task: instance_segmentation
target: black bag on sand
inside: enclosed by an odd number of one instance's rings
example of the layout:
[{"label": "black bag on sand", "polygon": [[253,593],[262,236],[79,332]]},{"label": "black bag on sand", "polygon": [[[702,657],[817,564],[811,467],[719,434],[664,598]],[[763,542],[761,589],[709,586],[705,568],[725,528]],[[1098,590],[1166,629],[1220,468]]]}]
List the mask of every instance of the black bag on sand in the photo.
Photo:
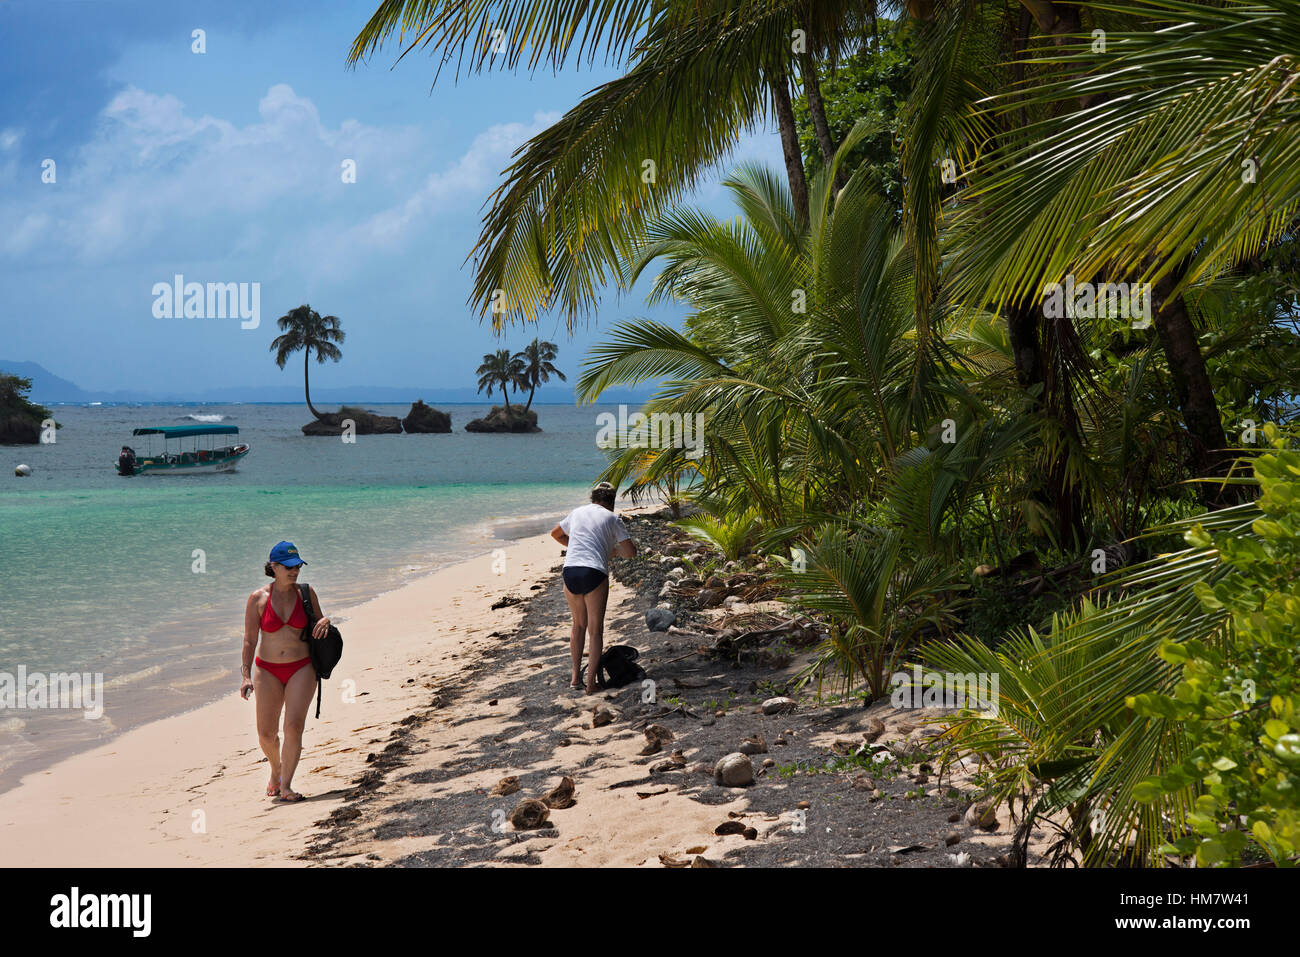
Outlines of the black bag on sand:
[{"label": "black bag on sand", "polygon": [[309,654],[317,679],[316,718],[319,718],[322,688],[321,681],[330,677],[333,668],[341,658],[343,647],[342,636],[338,629],[331,624],[326,635],[318,640],[311,637],[316,621],[309,585],[299,583],[304,608],[308,621],[299,638],[307,642]]},{"label": "black bag on sand", "polygon": [[646,674],[645,670],[635,663],[640,654],[633,646],[615,645],[603,650],[600,660],[599,675],[603,687],[621,687],[644,678]]}]

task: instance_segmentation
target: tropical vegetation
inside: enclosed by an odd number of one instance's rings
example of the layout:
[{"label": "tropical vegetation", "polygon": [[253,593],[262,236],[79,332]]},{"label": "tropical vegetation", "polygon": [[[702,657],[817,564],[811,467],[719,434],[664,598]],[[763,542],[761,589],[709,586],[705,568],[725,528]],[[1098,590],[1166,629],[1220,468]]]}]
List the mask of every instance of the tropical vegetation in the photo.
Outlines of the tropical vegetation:
[{"label": "tropical vegetation", "polygon": [[[990,796],[1016,807],[1020,861],[1034,827],[1055,827],[1061,865],[1297,863],[1297,714],[1300,465],[1297,421],[1300,174],[1294,39],[1300,32],[1298,0],[1104,2],[917,0],[899,6],[803,0],[605,2],[394,0],[382,4],[353,44],[356,61],[392,36],[474,70],[605,56],[625,68],[522,147],[491,200],[476,253],[475,303],[500,327],[557,309],[573,326],[592,311],[600,288],[650,278],[649,301],[685,308],[683,327],[636,317],[620,323],[589,353],[576,393],[590,403],[611,387],[658,383],[644,412],[705,416],[703,454],[673,445],[615,451],[603,476],[640,497],[657,491],[698,508],[689,530],[733,552],[752,547],[787,565],[788,596],[827,625],[805,678],[877,699],[901,663],[1000,676],[997,707],[948,719],[950,756],[978,762]],[[690,190],[745,132],[771,120],[782,135],[784,170],[742,164],[724,180],[737,212],[727,219],[684,203]]]},{"label": "tropical vegetation", "polygon": [[314,416],[319,420],[323,416],[312,405],[309,388],[309,363],[313,352],[319,364],[323,364],[327,359],[336,362],[341,360],[342,354],[338,346],[346,339],[339,318],[331,315],[322,317],[307,304],[302,304],[276,320],[281,333],[272,342],[269,349],[274,352],[276,365],[282,370],[291,355],[300,350],[304,353],[304,387],[306,403]]}]

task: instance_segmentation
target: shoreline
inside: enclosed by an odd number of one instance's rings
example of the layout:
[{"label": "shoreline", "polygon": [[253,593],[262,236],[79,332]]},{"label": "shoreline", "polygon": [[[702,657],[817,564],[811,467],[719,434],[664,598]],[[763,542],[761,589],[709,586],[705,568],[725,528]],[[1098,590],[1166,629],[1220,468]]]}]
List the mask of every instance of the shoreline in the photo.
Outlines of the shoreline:
[{"label": "shoreline", "polygon": [[[140,687],[131,679],[146,678],[153,682],[153,698],[125,712],[116,708],[101,719],[109,730],[83,729],[79,720],[66,720],[70,715],[54,713],[35,714],[14,710],[0,711],[0,718],[18,721],[17,736],[35,721],[37,734],[4,743],[5,751],[0,753],[0,795],[10,792],[28,777],[51,768],[68,759],[114,742],[126,733],[155,722],[171,720],[221,700],[231,681],[238,682],[238,665],[214,665],[214,659],[227,663],[240,650],[224,640],[206,637],[171,655],[164,649],[153,649],[146,655],[137,650],[129,660],[136,671],[105,676],[105,690],[124,684],[132,694]],[[353,581],[335,607],[334,620],[345,625],[350,609],[406,587],[440,571],[477,559],[495,548],[506,547],[549,529],[564,513],[559,512],[501,516],[472,521],[456,529],[458,542],[443,561],[419,561],[403,555],[390,567]],[[206,635],[229,629],[229,616],[206,609],[170,623],[169,628],[190,624]],[[46,671],[94,672],[96,667],[90,663],[74,668],[46,667]]]},{"label": "shoreline", "polygon": [[[235,689],[214,702],[127,730],[105,743],[28,774],[0,796],[0,866],[306,866],[295,858],[303,852],[316,822],[341,804],[352,780],[366,769],[366,753],[413,712],[427,705],[428,670],[458,666],[461,646],[474,635],[504,628],[521,615],[524,602],[494,611],[489,606],[504,594],[529,593],[528,585],[556,577],[548,570],[559,561],[559,547],[547,534],[503,543],[504,569],[497,575],[491,551],[445,567],[338,612],[346,655],[324,687],[320,720],[309,710],[302,758],[293,786],[309,800],[292,804],[275,803],[263,793],[267,766],[256,739],[253,702],[240,699]],[[341,699],[347,690],[356,696],[348,703]]]}]

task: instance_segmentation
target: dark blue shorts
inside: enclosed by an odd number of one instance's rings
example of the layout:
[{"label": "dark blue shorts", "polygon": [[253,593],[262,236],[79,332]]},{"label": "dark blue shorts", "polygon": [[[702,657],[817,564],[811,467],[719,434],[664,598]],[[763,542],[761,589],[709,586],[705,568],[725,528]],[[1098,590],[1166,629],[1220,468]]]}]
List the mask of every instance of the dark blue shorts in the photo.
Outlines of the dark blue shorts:
[{"label": "dark blue shorts", "polygon": [[563,580],[566,587],[570,592],[576,595],[582,595],[592,591],[607,580],[607,573],[598,569],[581,566],[566,566],[563,570]]}]

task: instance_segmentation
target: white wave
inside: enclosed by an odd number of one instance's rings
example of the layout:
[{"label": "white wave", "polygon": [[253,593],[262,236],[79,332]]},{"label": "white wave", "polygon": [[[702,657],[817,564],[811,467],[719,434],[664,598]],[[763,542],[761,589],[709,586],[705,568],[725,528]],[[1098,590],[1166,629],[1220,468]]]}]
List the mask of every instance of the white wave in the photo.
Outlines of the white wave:
[{"label": "white wave", "polygon": [[0,720],[0,733],[20,733],[27,723],[23,719],[14,717]]},{"label": "white wave", "polygon": [[179,418],[191,420],[196,422],[211,423],[221,422],[226,418],[226,414],[187,414]]},{"label": "white wave", "polygon": [[159,674],[162,670],[160,666],[154,665],[142,670],[119,676],[105,681],[104,688],[115,688]]}]

